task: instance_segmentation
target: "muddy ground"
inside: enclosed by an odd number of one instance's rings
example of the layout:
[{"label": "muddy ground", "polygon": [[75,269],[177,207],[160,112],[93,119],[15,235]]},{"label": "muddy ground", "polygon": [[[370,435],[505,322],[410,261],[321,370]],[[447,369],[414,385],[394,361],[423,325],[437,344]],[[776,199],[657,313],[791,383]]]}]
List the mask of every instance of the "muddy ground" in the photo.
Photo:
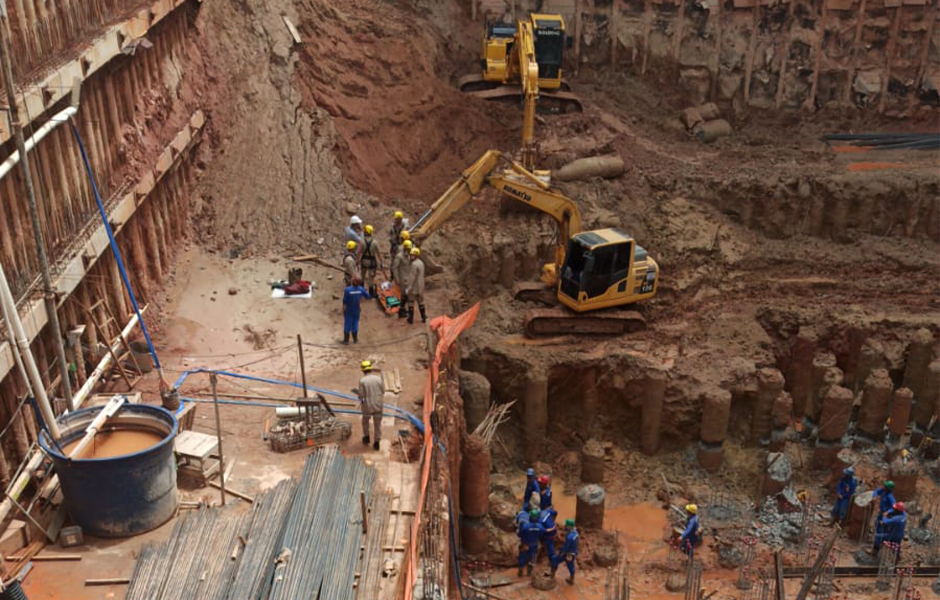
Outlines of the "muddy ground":
[{"label": "muddy ground", "polygon": [[[668,72],[641,78],[585,65],[571,83],[586,105],[583,114],[539,115],[540,168],[556,168],[577,157],[616,153],[628,166],[622,178],[565,184],[562,189],[580,204],[588,228],[619,225],[634,236],[662,266],[659,296],[638,307],[650,325],[645,332],[619,338],[557,338],[534,342],[521,337],[521,315],[529,306],[512,300],[501,273],[532,280],[556,241],[555,225],[538,215],[506,211],[497,197],[483,195],[424,245],[445,270],[430,280],[432,314],[453,313],[482,299],[481,317],[462,342],[466,366],[490,372],[497,401],[518,399],[528,368],[545,368],[551,373],[549,437],[543,462],[573,482],[579,438],[570,424],[586,417],[590,433],[609,443],[610,505],[622,507],[655,500],[660,472],[700,501],[710,486],[747,498],[755,490],[760,450],[731,441],[725,471],[711,478],[690,467],[700,414],[697,399],[710,387],[732,389],[746,397],[757,367],[786,365],[790,341],[801,326],[814,329],[824,344],[836,345],[856,330],[881,339],[896,373],[910,332],[921,326],[940,331],[940,220],[936,200],[940,185],[936,153],[865,154],[836,152],[819,139],[825,132],[938,129],[937,111],[920,112],[919,120],[889,121],[853,110],[778,114],[722,108],[735,133],[711,145],[700,144],[675,119],[687,101]],[[320,339],[336,341],[337,303],[330,286],[300,315],[265,315],[261,324],[252,305],[228,306],[227,288],[263,288],[265,261],[307,252],[338,261],[343,226],[353,211],[384,232],[398,207],[414,219],[487,148],[516,151],[522,122],[517,106],[493,104],[462,96],[453,86],[456,77],[474,69],[479,27],[453,2],[386,3],[373,0],[269,0],[204,3],[196,17],[208,91],[203,95],[210,131],[200,150],[202,172],[195,204],[194,238],[209,258],[190,259],[177,271],[192,286],[208,286],[191,307],[169,296],[165,340],[185,340],[198,333],[200,347],[227,354],[279,348],[297,332],[294,319],[307,320]],[[638,453],[636,381],[650,368],[669,370],[662,455],[649,460]],[[663,592],[650,553],[661,552],[665,514],[658,535],[633,533],[649,545],[630,549],[643,592]],[[506,448],[496,450],[495,464],[504,475],[522,468],[519,423],[514,419],[501,433]],[[601,397],[609,400],[597,415],[580,415],[578,387],[585,368],[597,368]],[[318,368],[350,376],[351,353],[328,348],[317,354]],[[600,598],[603,572],[587,575],[585,592],[565,590],[561,598]],[[746,406],[737,405],[730,438],[735,441],[749,426]],[[810,473],[796,476],[825,503],[824,491]],[[296,22],[304,43],[294,46],[282,16]],[[182,358],[193,349],[184,344],[172,349],[180,358],[173,369],[192,365]],[[320,333],[319,315],[330,312],[329,333]],[[636,531],[633,517],[622,520],[623,531]],[[708,577],[729,580],[734,574],[717,570]],[[245,413],[246,424],[256,429],[260,418]],[[212,270],[213,278],[201,278],[196,266]],[[504,597],[534,598],[528,590]]]}]

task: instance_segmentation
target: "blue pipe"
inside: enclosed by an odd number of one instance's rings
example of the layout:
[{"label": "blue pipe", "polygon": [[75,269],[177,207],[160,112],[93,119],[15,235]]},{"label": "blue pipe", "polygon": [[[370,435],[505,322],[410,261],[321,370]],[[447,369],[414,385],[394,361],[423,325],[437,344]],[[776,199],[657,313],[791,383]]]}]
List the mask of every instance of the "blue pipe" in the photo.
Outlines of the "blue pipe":
[{"label": "blue pipe", "polygon": [[70,119],[70,123],[81,154],[86,171],[88,175],[101,218],[110,241],[110,245],[116,260],[120,274],[139,322],[157,371],[162,373],[162,368],[139,307],[128,277],[122,256],[117,244],[95,181],[81,136],[74,121]]}]

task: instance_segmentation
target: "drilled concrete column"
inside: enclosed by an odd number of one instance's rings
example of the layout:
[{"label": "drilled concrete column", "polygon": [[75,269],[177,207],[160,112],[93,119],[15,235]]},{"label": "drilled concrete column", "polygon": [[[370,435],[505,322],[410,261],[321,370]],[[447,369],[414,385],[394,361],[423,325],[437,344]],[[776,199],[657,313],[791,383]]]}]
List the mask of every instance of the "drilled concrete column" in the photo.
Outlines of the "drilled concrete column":
[{"label": "drilled concrete column", "polygon": [[812,389],[812,366],[817,340],[814,332],[807,328],[801,328],[792,345],[786,379],[786,388],[793,400],[795,414],[800,418],[804,414],[807,406]]},{"label": "drilled concrete column", "polygon": [[491,399],[491,384],[485,376],[477,372],[460,370],[459,375],[459,385],[460,395],[463,401],[467,432],[473,432],[484,419],[488,411]]},{"label": "drilled concrete column", "polygon": [[582,446],[581,455],[581,482],[591,484],[589,483],[599,484],[603,483],[605,452],[603,445],[597,439],[590,439]]},{"label": "drilled concrete column", "polygon": [[648,373],[645,384],[641,421],[641,444],[643,452],[647,454],[655,454],[659,447],[661,436],[661,424],[663,408],[663,403],[667,380],[665,371],[656,370]]},{"label": "drilled concrete column", "polygon": [[870,337],[863,344],[860,350],[859,360],[856,369],[853,385],[853,389],[856,393],[861,390],[871,373],[877,369],[881,369],[886,367],[885,352],[883,344],[879,341]]},{"label": "drilled concrete column", "polygon": [[913,392],[907,388],[900,388],[894,392],[889,428],[889,435],[890,439],[897,441],[905,434],[907,425],[910,419],[910,415],[912,406]]},{"label": "drilled concrete column", "polygon": [[460,485],[460,509],[463,514],[470,517],[481,518],[487,514],[490,482],[490,466],[491,462],[489,449],[484,441],[479,435],[470,434],[463,437],[460,471],[461,480]]},{"label": "drilled concrete column", "polygon": [[772,412],[772,417],[773,427],[770,440],[769,450],[775,452],[781,452],[785,450],[787,430],[790,424],[791,416],[793,413],[793,401],[791,395],[786,392],[780,392],[774,402]]},{"label": "drilled concrete column", "polygon": [[918,402],[927,382],[928,372],[928,366],[931,362],[934,342],[932,333],[927,328],[921,328],[916,331],[907,347],[903,382],[903,386],[913,390],[915,404]]},{"label": "drilled concrete column", "polygon": [[774,402],[784,387],[784,377],[778,369],[764,368],[757,372],[757,395],[754,410],[751,433],[752,441],[762,444],[768,444],[772,427],[772,411]]},{"label": "drilled concrete column", "polygon": [[817,441],[813,452],[813,466],[818,469],[829,468],[842,448],[841,440],[845,433],[850,422],[854,400],[854,395],[851,390],[834,384],[828,390],[823,402]]},{"label": "drilled concrete column", "polygon": [[823,401],[830,387],[842,384],[842,372],[836,365],[836,356],[830,352],[819,352],[814,359],[812,369],[812,388],[804,414],[804,426],[802,432],[803,437],[809,437],[815,432],[819,425]]},{"label": "drilled concrete column", "polygon": [[547,421],[548,379],[546,372],[530,371],[526,386],[524,400],[524,422],[525,456],[526,464],[532,464],[544,460]]},{"label": "drilled concrete column", "polygon": [[717,471],[723,460],[723,443],[726,439],[730,414],[732,394],[728,390],[716,390],[705,393],[703,397],[702,417],[700,439],[697,454],[699,465],[709,471]]},{"label": "drilled concrete column", "polygon": [[583,439],[589,439],[593,434],[594,424],[597,418],[599,403],[598,392],[596,382],[596,369],[590,368],[584,371],[584,378],[582,384],[582,397],[583,409],[576,425],[578,432]]},{"label": "drilled concrete column", "polygon": [[916,485],[918,477],[918,465],[916,461],[903,459],[902,457],[896,457],[889,465],[888,474],[888,478],[895,483],[894,495],[898,501],[908,501],[914,498],[916,491]]},{"label": "drilled concrete column", "polygon": [[912,418],[914,422],[911,438],[911,443],[914,447],[920,445],[931,419],[937,412],[940,399],[940,359],[930,363],[927,369],[927,373],[920,387],[920,394],[912,388],[913,396]]},{"label": "drilled concrete column", "polygon": [[866,445],[872,442],[880,442],[884,435],[884,428],[889,412],[893,383],[886,369],[875,369],[868,377],[864,384],[861,403],[857,421],[857,429],[860,435],[856,440],[856,445]]},{"label": "drilled concrete column", "polygon": [[577,526],[584,529],[594,529],[599,530],[603,529],[605,502],[606,495],[604,489],[599,485],[593,484],[589,484],[581,487],[577,492],[576,497],[576,516],[575,518]]}]

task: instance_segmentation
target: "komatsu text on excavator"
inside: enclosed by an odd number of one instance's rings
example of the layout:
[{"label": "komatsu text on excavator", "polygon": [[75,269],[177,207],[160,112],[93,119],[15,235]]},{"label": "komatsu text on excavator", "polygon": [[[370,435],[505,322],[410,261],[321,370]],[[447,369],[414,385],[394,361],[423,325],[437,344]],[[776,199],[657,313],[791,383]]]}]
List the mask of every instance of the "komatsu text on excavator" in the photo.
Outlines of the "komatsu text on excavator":
[{"label": "komatsu text on excavator", "polygon": [[[504,196],[532,207],[551,216],[559,226],[560,240],[555,252],[555,263],[543,266],[543,281],[553,284],[547,295],[545,285],[525,284],[517,286],[517,298],[556,305],[552,308],[532,310],[525,315],[524,326],[526,333],[532,336],[571,333],[617,334],[642,329],[646,323],[638,312],[613,308],[651,298],[656,294],[659,274],[658,264],[628,233],[618,228],[582,232],[580,210],[575,202],[551,186],[544,179],[494,150],[489,150],[466,171],[434,203],[410,230],[413,239],[423,240],[487,186],[500,191]],[[509,164],[506,169],[497,169],[502,162]],[[571,310],[556,306],[560,303]]]}]

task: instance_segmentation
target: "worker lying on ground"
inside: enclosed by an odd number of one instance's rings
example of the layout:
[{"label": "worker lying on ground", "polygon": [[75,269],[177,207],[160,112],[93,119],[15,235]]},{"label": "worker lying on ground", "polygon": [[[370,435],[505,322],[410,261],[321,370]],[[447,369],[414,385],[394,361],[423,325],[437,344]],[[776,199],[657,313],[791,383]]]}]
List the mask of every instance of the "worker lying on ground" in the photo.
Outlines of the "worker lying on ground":
[{"label": "worker lying on ground", "polygon": [[382,269],[382,259],[378,244],[373,238],[373,229],[372,225],[366,225],[364,229],[364,238],[362,244],[362,249],[359,260],[364,284],[372,295],[376,295],[375,277],[378,270]]},{"label": "worker lying on ground", "polygon": [[555,537],[557,529],[556,525],[557,511],[550,505],[543,508],[539,513],[538,522],[543,530],[541,537],[542,546],[544,547],[549,560],[550,565],[554,564],[555,558]]},{"label": "worker lying on ground", "polygon": [[424,302],[425,275],[425,268],[423,263],[420,258],[420,249],[417,247],[412,247],[409,254],[410,260],[410,271],[407,282],[406,291],[408,298],[408,315],[407,319],[409,324],[414,323],[414,305],[417,303],[422,318],[422,322],[426,322],[426,310]]},{"label": "worker lying on ground", "polygon": [[565,533],[566,535],[564,544],[552,563],[552,569],[551,573],[553,578],[557,570],[559,564],[564,561],[569,571],[570,576],[566,581],[569,585],[573,585],[575,578],[575,561],[578,554],[578,550],[579,534],[575,526],[575,521],[572,519],[566,519],[565,524]]},{"label": "worker lying on ground", "polygon": [[398,317],[403,319],[407,317],[407,298],[406,283],[410,275],[411,263],[409,257],[410,251],[413,246],[407,230],[402,233],[402,243],[398,248],[394,257],[392,265],[392,274],[393,280],[398,282],[401,297],[399,306]]},{"label": "worker lying on ground", "polygon": [[384,408],[384,385],[382,377],[373,371],[373,366],[370,360],[365,360],[360,363],[363,374],[359,381],[357,392],[361,403],[363,437],[362,442],[366,445],[370,444],[369,426],[370,418],[373,425],[373,431],[372,446],[374,450],[378,450],[380,445],[382,412]]},{"label": "worker lying on ground", "polygon": [[357,243],[352,240],[346,241],[346,250],[344,254],[342,262],[344,271],[344,283],[347,287],[355,277],[359,279],[357,251]]},{"label": "worker lying on ground", "polygon": [[884,542],[889,542],[896,545],[897,549],[897,560],[900,561],[901,553],[901,544],[903,540],[906,528],[907,516],[905,506],[902,502],[897,502],[886,512],[882,522],[882,530],[876,533],[872,553],[877,555],[881,547]]},{"label": "worker lying on ground", "polygon": [[348,346],[350,335],[352,335],[353,343],[358,343],[358,336],[360,316],[361,312],[360,307],[360,303],[363,298],[367,300],[371,298],[367,290],[362,285],[362,280],[355,276],[344,290],[343,300],[344,330],[343,344]]},{"label": "worker lying on ground", "polygon": [[520,540],[519,553],[519,567],[518,576],[523,577],[523,568],[527,568],[527,574],[531,575],[539,546],[539,542],[542,536],[542,529],[538,522],[539,512],[536,508],[529,512],[529,521],[521,524],[518,531],[518,535]]},{"label": "worker lying on ground", "polygon": [[404,221],[403,212],[397,209],[394,213],[394,220],[389,230],[390,256],[394,257],[403,239],[409,239],[406,237],[402,237],[402,234],[407,232]]},{"label": "worker lying on ground", "polygon": [[832,521],[830,525],[844,521],[848,511],[850,499],[854,496],[857,486],[857,480],[854,476],[854,468],[850,466],[844,469],[842,477],[836,487],[836,499],[832,511]]},{"label": "worker lying on ground", "polygon": [[532,493],[541,495],[540,488],[535,476],[535,472],[533,468],[528,468],[526,472],[527,482],[523,498],[523,510],[528,512],[531,508],[531,499]]},{"label": "worker lying on ground", "polygon": [[683,552],[691,557],[694,555],[694,548],[701,540],[701,528],[697,514],[699,508],[694,504],[687,504],[685,508],[687,515],[687,521],[685,530],[680,538],[679,547]]}]

